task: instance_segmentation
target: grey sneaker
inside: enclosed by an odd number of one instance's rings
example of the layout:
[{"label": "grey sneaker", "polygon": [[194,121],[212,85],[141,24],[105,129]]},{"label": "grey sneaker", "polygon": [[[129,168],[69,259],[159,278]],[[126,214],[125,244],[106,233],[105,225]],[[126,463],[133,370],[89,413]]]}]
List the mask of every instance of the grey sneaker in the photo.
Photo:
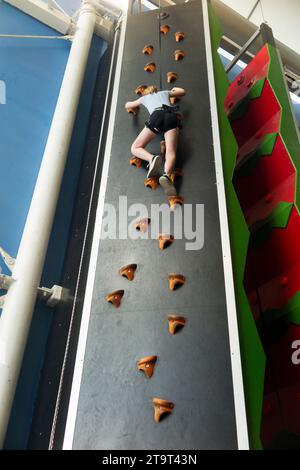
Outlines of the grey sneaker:
[{"label": "grey sneaker", "polygon": [[175,187],[168,175],[165,173],[159,178],[159,182],[162,187],[167,195],[170,196],[176,196],[177,194],[176,188]]},{"label": "grey sneaker", "polygon": [[150,178],[159,175],[161,169],[162,161],[162,157],[159,155],[155,155],[152,159],[150,163],[148,165],[148,171],[147,178]]}]

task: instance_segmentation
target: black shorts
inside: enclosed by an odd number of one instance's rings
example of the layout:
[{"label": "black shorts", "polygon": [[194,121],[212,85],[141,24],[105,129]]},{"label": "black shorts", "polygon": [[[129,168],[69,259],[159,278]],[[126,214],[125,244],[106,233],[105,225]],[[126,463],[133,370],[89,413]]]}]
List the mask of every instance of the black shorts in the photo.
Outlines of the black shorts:
[{"label": "black shorts", "polygon": [[175,113],[169,112],[162,110],[154,110],[149,119],[145,124],[150,130],[156,134],[164,133],[170,130],[178,127],[178,118]]}]

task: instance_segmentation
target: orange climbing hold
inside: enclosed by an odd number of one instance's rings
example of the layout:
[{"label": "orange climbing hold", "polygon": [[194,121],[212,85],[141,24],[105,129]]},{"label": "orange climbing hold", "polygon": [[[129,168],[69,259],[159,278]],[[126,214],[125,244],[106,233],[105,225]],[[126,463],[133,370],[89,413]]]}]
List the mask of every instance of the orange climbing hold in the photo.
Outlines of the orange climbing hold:
[{"label": "orange climbing hold", "polygon": [[169,274],[169,289],[173,291],[178,289],[180,287],[185,284],[186,279],[184,275],[173,273],[171,274]]},{"label": "orange climbing hold", "polygon": [[158,423],[159,423],[163,415],[171,413],[174,407],[173,403],[160,398],[153,398],[154,410],[154,421]]},{"label": "orange climbing hold", "polygon": [[185,37],[185,33],[183,32],[176,32],[175,34],[175,38],[176,42],[181,42]]},{"label": "orange climbing hold", "polygon": [[158,186],[158,177],[154,176],[156,177],[147,178],[144,183],[144,186],[148,188],[151,188],[152,190],[156,190]]},{"label": "orange climbing hold", "polygon": [[186,321],[185,317],[181,316],[173,315],[168,315],[168,319],[169,331],[171,335],[175,335],[176,331],[184,327],[186,323]]},{"label": "orange climbing hold", "polygon": [[137,362],[137,366],[138,370],[143,371],[148,378],[151,378],[153,374],[157,359],[157,356],[153,355],[154,356],[149,356],[141,359]]},{"label": "orange climbing hold", "polygon": [[170,30],[170,26],[166,24],[162,25],[161,24],[160,31],[161,33],[165,35],[167,35]]},{"label": "orange climbing hold", "polygon": [[150,55],[152,54],[154,49],[152,45],[148,45],[144,46],[144,47],[142,51],[142,53],[146,55]]},{"label": "orange climbing hold", "polygon": [[142,160],[140,158],[136,157],[133,156],[130,160],[130,165],[139,168],[142,166]]},{"label": "orange climbing hold", "polygon": [[172,235],[167,235],[159,234],[158,238],[159,242],[159,246],[160,250],[164,250],[165,249],[172,244],[174,240],[174,236]]},{"label": "orange climbing hold", "polygon": [[182,60],[185,57],[186,53],[184,51],[180,50],[176,50],[174,53],[175,60],[178,61]]},{"label": "orange climbing hold", "polygon": [[144,71],[151,73],[153,73],[156,69],[156,64],[153,62],[149,62],[151,63],[147,63],[144,67]]},{"label": "orange climbing hold", "polygon": [[137,86],[135,90],[135,93],[138,95],[143,95],[144,92],[147,87],[148,86],[143,84],[138,86]]},{"label": "orange climbing hold", "polygon": [[136,116],[139,110],[139,107],[135,107],[137,108],[127,108],[127,112],[130,114],[134,114],[132,115]]},{"label": "orange climbing hold", "polygon": [[150,218],[149,218],[143,218],[145,219],[140,219],[135,225],[135,229],[144,233],[147,232],[149,224],[150,226],[151,220]]},{"label": "orange climbing hold", "polygon": [[175,72],[168,72],[167,75],[167,82],[170,83],[175,82],[179,77],[177,73]]},{"label": "orange climbing hold", "polygon": [[169,199],[169,204],[171,209],[175,209],[177,205],[178,205],[182,206],[184,202],[184,198],[180,196],[170,196]]},{"label": "orange climbing hold", "polygon": [[183,173],[184,174],[182,170],[177,168],[177,169],[175,168],[170,177],[171,181],[174,183],[177,179],[179,177],[183,177]]},{"label": "orange climbing hold", "polygon": [[134,279],[136,268],[137,270],[137,264],[131,264],[120,268],[119,273],[121,276],[125,277],[130,281],[132,281]]},{"label": "orange climbing hold", "polygon": [[106,300],[117,308],[119,308],[121,304],[121,300],[124,294],[124,290],[117,290],[119,291],[115,291],[109,294],[105,297]]}]

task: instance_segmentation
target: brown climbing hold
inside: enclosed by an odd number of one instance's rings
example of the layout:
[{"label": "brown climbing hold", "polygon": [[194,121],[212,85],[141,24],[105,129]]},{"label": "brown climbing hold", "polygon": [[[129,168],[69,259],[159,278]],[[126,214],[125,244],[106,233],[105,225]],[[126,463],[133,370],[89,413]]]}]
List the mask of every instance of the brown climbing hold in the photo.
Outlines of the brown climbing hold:
[{"label": "brown climbing hold", "polygon": [[133,156],[130,160],[130,165],[139,168],[142,166],[142,160],[140,158],[136,157]]},{"label": "brown climbing hold", "polygon": [[132,115],[136,116],[139,110],[139,107],[135,107],[137,108],[127,108],[127,112],[130,114],[134,114]]},{"label": "brown climbing hold", "polygon": [[143,371],[148,378],[151,378],[153,374],[155,365],[157,360],[157,356],[153,355],[155,356],[150,356],[140,359],[137,363],[137,369]]},{"label": "brown climbing hold", "polygon": [[147,87],[147,85],[142,85],[144,84],[137,86],[135,90],[135,93],[139,95],[143,95],[144,92]]},{"label": "brown climbing hold", "polygon": [[178,177],[182,177],[184,173],[183,172],[182,170],[177,168],[177,169],[175,168],[170,177],[171,181],[174,183]]},{"label": "brown climbing hold", "polygon": [[186,323],[186,319],[184,317],[175,315],[168,315],[168,319],[169,331],[171,335],[175,335],[176,331],[180,328],[182,328],[184,327]]},{"label": "brown climbing hold", "polygon": [[117,290],[119,291],[115,291],[109,294],[105,297],[106,300],[117,308],[119,308],[121,304],[121,300],[124,294],[124,290]]},{"label": "brown climbing hold", "polygon": [[176,50],[174,53],[175,60],[178,61],[182,60],[185,56],[186,55],[184,51],[180,50]]},{"label": "brown climbing hold", "polygon": [[147,63],[144,67],[144,71],[151,73],[153,73],[156,69],[156,64],[153,62],[149,62],[151,63]]},{"label": "brown climbing hold", "polygon": [[175,34],[175,38],[176,42],[181,42],[185,37],[185,33],[183,32],[176,32]]},{"label": "brown climbing hold", "polygon": [[154,410],[154,418],[155,422],[159,423],[163,415],[171,413],[174,407],[174,404],[163,399],[157,398],[153,398]]},{"label": "brown climbing hold", "polygon": [[150,55],[152,54],[154,49],[152,45],[148,45],[144,46],[144,47],[142,51],[142,53],[146,55]]},{"label": "brown climbing hold", "polygon": [[158,177],[150,177],[152,178],[147,178],[144,183],[145,187],[150,188],[153,190],[156,190],[158,186]]},{"label": "brown climbing hold", "polygon": [[175,72],[168,72],[167,75],[167,82],[170,83],[174,82],[174,81],[178,80],[179,77],[177,73]]},{"label": "brown climbing hold", "polygon": [[174,240],[174,236],[172,235],[167,235],[159,234],[158,238],[159,242],[159,246],[160,250],[163,250],[172,244]]},{"label": "brown climbing hold", "polygon": [[169,274],[169,289],[173,291],[176,290],[183,285],[184,285],[186,279],[184,275],[173,273],[171,274]]},{"label": "brown climbing hold", "polygon": [[132,281],[134,279],[136,268],[137,270],[137,264],[131,264],[120,268],[119,273],[121,276],[125,277],[130,281]]},{"label": "brown climbing hold", "polygon": [[148,227],[151,222],[151,219],[149,218],[145,218],[140,220],[135,224],[135,229],[144,233],[148,230]]},{"label": "brown climbing hold", "polygon": [[173,106],[174,105],[181,100],[177,97],[169,97],[170,104]]},{"label": "brown climbing hold", "polygon": [[165,35],[167,35],[170,29],[169,25],[165,24],[163,25],[161,25],[160,30],[160,32],[164,34]]},{"label": "brown climbing hold", "polygon": [[164,140],[160,141],[160,153],[163,157],[165,155],[166,151],[166,144]]},{"label": "brown climbing hold", "polygon": [[171,209],[175,209],[177,205],[178,205],[182,206],[184,202],[184,198],[180,196],[170,196],[169,199],[169,204]]}]

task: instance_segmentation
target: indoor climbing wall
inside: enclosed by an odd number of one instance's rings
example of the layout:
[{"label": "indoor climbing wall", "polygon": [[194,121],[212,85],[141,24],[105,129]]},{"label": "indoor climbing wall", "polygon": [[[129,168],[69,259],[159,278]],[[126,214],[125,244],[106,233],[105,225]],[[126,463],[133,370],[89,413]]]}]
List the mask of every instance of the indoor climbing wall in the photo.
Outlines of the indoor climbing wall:
[{"label": "indoor climbing wall", "polygon": [[[263,448],[280,447],[300,447],[300,366],[292,360],[294,350],[293,343],[300,340],[300,302],[299,298],[300,280],[299,236],[300,230],[298,170],[300,166],[300,144],[284,79],[280,59],[271,34],[268,41],[250,63],[230,85],[225,100],[225,109],[238,146],[233,173],[232,181],[249,233],[249,245],[245,254],[244,275],[244,287],[255,324],[265,356],[264,379],[260,400],[260,438]],[[251,361],[250,356],[244,357],[244,361]]]},{"label": "indoor climbing wall", "polygon": [[[131,160],[130,145],[144,125],[147,115],[142,107],[136,116],[126,113],[124,106],[126,101],[136,99],[135,90],[141,85],[154,85],[168,90],[174,85],[185,87],[187,94],[180,103],[183,120],[178,153],[176,183],[180,199],[176,203],[204,204],[204,247],[195,251],[186,250],[186,240],[173,239],[173,234],[157,231],[153,239],[127,239],[123,226],[116,239],[104,239],[100,242],[89,327],[73,444],[73,449],[236,449],[237,442],[221,244],[211,122],[202,9],[201,0],[164,9],[169,16],[160,22],[157,10],[128,18],[105,202],[114,205],[117,215],[126,211],[126,206],[119,207],[119,196],[126,196],[127,208],[134,204],[143,204],[150,211],[152,204],[172,204],[155,181],[146,182],[146,166],[138,160]],[[154,223],[132,214],[129,220],[136,231],[148,234]],[[159,152],[161,138],[157,138],[150,147],[155,154]],[[107,223],[115,215],[105,215]],[[182,209],[175,203],[174,212]],[[194,209],[193,216],[194,230],[196,222]],[[169,85],[170,73],[174,82]]]}]

